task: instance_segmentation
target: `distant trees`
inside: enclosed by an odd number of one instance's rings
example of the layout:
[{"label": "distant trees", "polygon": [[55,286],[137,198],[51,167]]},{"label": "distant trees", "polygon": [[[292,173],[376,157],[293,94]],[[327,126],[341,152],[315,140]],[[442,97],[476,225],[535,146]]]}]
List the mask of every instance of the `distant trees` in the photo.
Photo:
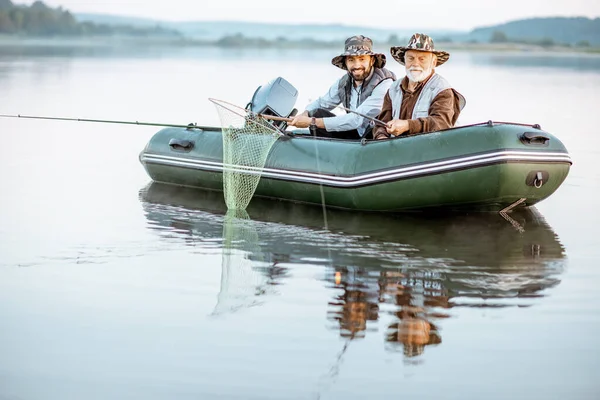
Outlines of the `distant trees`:
[{"label": "distant trees", "polygon": [[504,43],[508,42],[508,38],[506,34],[502,31],[497,30],[492,33],[490,40],[491,43]]},{"label": "distant trees", "polygon": [[[165,39],[177,39],[181,45],[197,45],[236,48],[250,47],[255,48],[339,48],[340,38],[324,41],[321,34],[317,40],[313,31],[308,30],[304,39],[294,39],[282,36],[271,39],[243,36],[255,34],[247,29],[240,28],[239,33],[229,33],[217,40],[196,38],[196,32],[190,37],[186,37],[174,29],[166,29],[159,25],[118,25],[89,22],[80,22],[68,11],[61,7],[51,8],[39,0],[28,6],[14,3],[10,0],[0,0],[0,35],[57,37],[94,36],[122,36],[145,37]],[[576,47],[583,51],[597,51],[600,44],[600,17],[593,20],[586,18],[539,18],[510,22],[505,24],[475,29],[467,35],[448,34],[437,38],[435,43],[478,44],[490,43],[503,45],[497,47],[505,47],[505,43],[547,47],[560,46]],[[388,31],[387,44],[396,46],[406,44],[409,39]],[[237,32],[239,27],[235,26],[222,32]],[[205,33],[215,28],[205,28]],[[170,44],[175,41],[167,40]]]},{"label": "distant trees", "polygon": [[0,34],[11,34],[27,36],[69,36],[92,35],[113,35],[118,34],[132,36],[181,36],[177,31],[165,29],[158,26],[147,28],[143,28],[127,26],[112,26],[96,24],[89,22],[79,23],[70,12],[59,7],[55,9],[48,7],[41,1],[35,1],[31,6],[15,5],[9,0],[0,0]]},{"label": "distant trees", "polygon": [[338,47],[339,43],[336,41],[332,42],[328,41],[322,41],[309,38],[294,40],[282,37],[278,37],[274,40],[252,37],[247,37],[240,33],[232,35],[226,35],[212,43],[203,42],[204,45],[215,45],[219,47],[238,48],[310,48],[308,49]]},{"label": "distant trees", "polygon": [[[523,38],[519,39],[515,38],[509,39],[507,35],[503,31],[497,30],[495,32],[494,30],[490,39],[490,43],[513,43],[524,44],[535,45],[543,47],[551,47],[557,45],[554,39],[548,37],[544,37],[537,39],[529,39]],[[569,44],[563,44],[564,47]]]},{"label": "distant trees", "polygon": [[275,43],[265,39],[259,38],[247,38],[239,33],[237,34],[223,37],[216,41],[216,45],[222,47],[231,47],[235,48],[250,47],[256,47],[260,48],[273,47]]},{"label": "distant trees", "polygon": [[437,39],[436,38],[436,43],[453,43],[453,39],[449,36],[442,36]]},{"label": "distant trees", "polygon": [[537,44],[542,47],[551,47],[557,44],[555,42],[552,38],[545,37],[536,41],[535,44]]},{"label": "distant trees", "polygon": [[1,8],[0,11],[0,33],[7,33],[14,32],[15,28],[14,29],[14,24],[10,17]]},{"label": "distant trees", "polygon": [[9,0],[0,0],[0,10],[7,9],[8,9],[14,6],[13,5],[11,1]]},{"label": "distant trees", "polygon": [[395,34],[391,34],[388,39],[387,42],[389,44],[395,45],[399,45],[401,42],[399,36]]},{"label": "distant trees", "polygon": [[530,18],[521,20],[517,20],[497,25],[473,29],[468,35],[468,38],[476,39],[482,42],[502,43],[505,38],[512,43],[538,43],[547,39],[552,39],[555,45],[576,45],[577,42],[584,40],[589,42],[591,47],[595,47],[600,46],[600,18],[572,17],[544,17],[540,18]]},{"label": "distant trees", "polygon": [[70,13],[61,8],[53,9],[46,6],[43,2],[39,1],[34,2],[30,7],[13,5],[10,0],[0,0],[0,33],[35,35],[33,36],[54,35],[71,35],[79,33],[78,23]]}]

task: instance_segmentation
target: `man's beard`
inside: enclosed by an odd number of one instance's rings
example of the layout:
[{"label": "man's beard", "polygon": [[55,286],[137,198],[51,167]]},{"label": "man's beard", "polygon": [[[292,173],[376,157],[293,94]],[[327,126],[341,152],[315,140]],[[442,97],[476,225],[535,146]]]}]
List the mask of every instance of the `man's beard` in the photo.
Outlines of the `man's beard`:
[{"label": "man's beard", "polygon": [[434,68],[431,65],[430,67],[421,71],[420,68],[411,67],[410,69],[406,67],[406,76],[408,77],[409,81],[416,83],[421,82],[427,78],[428,78]]},{"label": "man's beard", "polygon": [[350,71],[351,75],[355,81],[363,82],[369,75],[371,71],[371,67],[370,67],[366,69],[361,68],[359,69],[354,69]]}]

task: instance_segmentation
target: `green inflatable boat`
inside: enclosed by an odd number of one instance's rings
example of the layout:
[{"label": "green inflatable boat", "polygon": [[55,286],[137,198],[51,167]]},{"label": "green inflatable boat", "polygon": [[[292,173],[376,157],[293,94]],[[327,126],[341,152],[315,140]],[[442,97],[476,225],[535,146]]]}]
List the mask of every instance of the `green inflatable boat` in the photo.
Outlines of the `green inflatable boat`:
[{"label": "green inflatable boat", "polygon": [[[439,132],[377,141],[355,141],[320,138],[299,134],[278,139],[269,153],[255,196],[281,199],[347,209],[390,212],[431,208],[466,208],[482,210],[501,210],[518,202],[520,206],[530,206],[548,197],[558,189],[568,174],[572,161],[562,143],[554,136],[536,127],[505,123],[483,123]],[[153,181],[223,191],[223,148],[220,128],[200,129],[165,128],[154,135],[140,155],[140,160]]]},{"label": "green inflatable boat", "polygon": [[[285,126],[277,126],[284,132],[271,147],[263,169],[252,172],[260,175],[260,180],[253,195],[352,210],[394,212],[439,208],[500,211],[533,205],[553,194],[567,177],[572,162],[564,145],[553,135],[543,130],[539,126],[489,121],[485,123],[458,127],[443,131],[376,141],[370,140],[355,141],[313,137],[308,130],[285,131]],[[223,191],[223,140],[221,127],[193,127],[187,128],[166,127],[154,135],[140,155],[140,160],[150,177],[156,182]],[[267,92],[258,90],[247,108],[272,115],[290,116],[297,110],[287,111],[295,98],[272,99],[273,90],[279,88],[270,83]],[[285,94],[293,90],[287,85]]]}]

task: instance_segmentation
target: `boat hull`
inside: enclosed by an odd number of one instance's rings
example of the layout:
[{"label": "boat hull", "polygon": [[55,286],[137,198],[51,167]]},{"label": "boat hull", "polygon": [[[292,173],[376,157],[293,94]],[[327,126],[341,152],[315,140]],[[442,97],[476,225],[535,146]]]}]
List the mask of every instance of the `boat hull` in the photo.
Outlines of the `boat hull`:
[{"label": "boat hull", "polygon": [[[349,141],[314,138],[302,134],[280,138],[271,149],[264,168],[256,173],[262,175],[254,196],[274,198],[355,210],[392,212],[437,208],[484,210],[501,210],[518,202],[521,207],[535,204],[553,194],[568,176],[571,160],[564,145],[551,134],[529,126],[514,124],[493,124],[489,123],[457,128],[440,132],[402,137],[383,141]],[[140,160],[151,178],[158,182],[216,190],[223,189],[223,149],[220,129],[190,129],[166,128],[156,133],[140,155]],[[187,148],[169,145],[175,143],[193,144]]]}]

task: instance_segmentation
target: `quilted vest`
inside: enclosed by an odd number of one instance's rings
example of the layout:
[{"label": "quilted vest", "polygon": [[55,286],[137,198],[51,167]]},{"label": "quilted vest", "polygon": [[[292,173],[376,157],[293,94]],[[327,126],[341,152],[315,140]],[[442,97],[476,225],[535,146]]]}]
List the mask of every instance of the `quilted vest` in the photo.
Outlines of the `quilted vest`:
[{"label": "quilted vest", "polygon": [[[359,97],[358,105],[362,104],[372,93],[375,88],[383,81],[387,79],[391,79],[395,81],[396,77],[394,73],[384,68],[375,68],[368,81],[363,81],[361,90]],[[346,108],[353,109],[350,105],[351,93],[353,82],[349,73],[340,79],[338,89],[340,98],[343,104]]]},{"label": "quilted vest", "polygon": [[[411,119],[415,119],[428,117],[429,108],[434,98],[442,91],[451,88],[446,79],[436,73],[427,81],[420,93],[414,108]],[[393,119],[399,119],[400,110],[403,98],[403,94],[400,86],[402,81],[401,79],[393,83],[389,90],[389,92],[392,104],[392,113]],[[456,92],[459,97],[460,109],[464,108],[466,101],[464,97],[460,93]]]}]

